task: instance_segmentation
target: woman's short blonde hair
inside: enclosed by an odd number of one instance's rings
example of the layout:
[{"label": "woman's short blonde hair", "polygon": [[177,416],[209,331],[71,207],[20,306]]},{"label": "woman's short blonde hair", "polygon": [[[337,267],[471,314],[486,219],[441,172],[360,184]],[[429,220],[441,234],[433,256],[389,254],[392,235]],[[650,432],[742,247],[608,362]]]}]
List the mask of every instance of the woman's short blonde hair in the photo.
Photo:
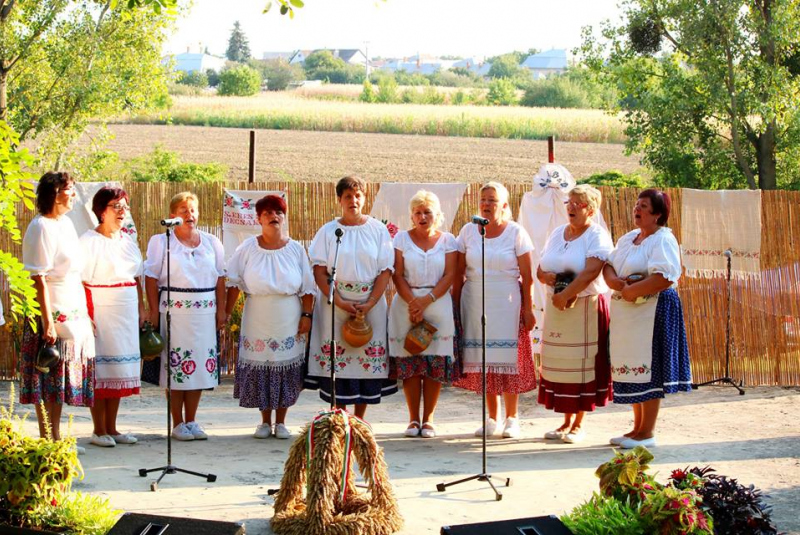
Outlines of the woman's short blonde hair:
[{"label": "woman's short blonde hair", "polygon": [[587,184],[579,184],[570,190],[567,194],[571,197],[574,196],[579,198],[581,202],[586,203],[593,213],[597,213],[598,212],[602,202],[602,193],[596,188]]},{"label": "woman's short blonde hair", "polygon": [[185,191],[179,193],[172,197],[169,206],[169,210],[170,214],[175,214],[178,208],[181,204],[185,202],[192,201],[199,206],[199,201],[197,196],[191,192]]},{"label": "woman's short blonde hair", "polygon": [[491,181],[482,186],[480,190],[480,194],[486,190],[492,189],[496,192],[500,204],[505,204],[505,207],[501,213],[500,222],[503,223],[512,219],[512,213],[509,202],[509,193],[505,186],[500,183],[495,181]]},{"label": "woman's short blonde hair", "polygon": [[434,215],[433,227],[437,229],[440,227],[444,219],[444,215],[441,209],[440,201],[437,195],[427,190],[419,190],[411,199],[409,205],[410,214],[413,222],[413,214],[416,208],[423,206],[430,208]]}]

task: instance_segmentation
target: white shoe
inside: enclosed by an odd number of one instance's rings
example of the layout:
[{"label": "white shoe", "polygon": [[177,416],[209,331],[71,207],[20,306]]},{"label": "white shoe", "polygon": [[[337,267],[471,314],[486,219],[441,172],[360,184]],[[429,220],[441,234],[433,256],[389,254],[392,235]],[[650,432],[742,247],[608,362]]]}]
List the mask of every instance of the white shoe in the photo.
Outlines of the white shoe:
[{"label": "white shoe", "polygon": [[550,440],[563,440],[566,435],[568,431],[567,429],[557,429],[546,432],[544,435],[544,438]]},{"label": "white shoe", "polygon": [[504,429],[502,435],[505,438],[516,438],[520,436],[521,430],[518,418],[514,417],[508,417],[505,421]]},{"label": "white shoe", "polygon": [[281,439],[288,439],[291,437],[291,433],[287,427],[282,423],[276,424],[274,434],[276,438]]},{"label": "white shoe", "polygon": [[76,452],[77,455],[84,455],[86,451],[85,448],[80,446],[76,444],[74,447],[73,447]]},{"label": "white shoe", "polygon": [[613,437],[609,439],[609,443],[612,445],[619,445],[630,437],[623,435],[621,436]]},{"label": "white shoe", "polygon": [[253,434],[253,438],[264,439],[269,438],[272,434],[272,427],[270,423],[262,423],[257,426],[256,430]]},{"label": "white shoe", "polygon": [[188,428],[186,424],[182,422],[173,428],[171,435],[174,439],[181,441],[191,441],[195,439],[195,437],[191,430]]},{"label": "white shoe", "polygon": [[117,444],[134,444],[138,442],[138,439],[134,436],[130,434],[119,434],[117,435],[111,435],[111,436]]},{"label": "white shoe", "polygon": [[[495,434],[497,427],[497,421],[491,418],[488,418],[487,420],[486,433],[486,437],[491,436]],[[475,436],[479,437],[483,436],[483,426],[482,426],[475,430]]]},{"label": "white shoe", "polygon": [[423,438],[435,438],[436,434],[433,424],[430,422],[424,422],[420,431],[420,436]]},{"label": "white shoe", "polygon": [[420,435],[420,425],[419,421],[411,421],[408,426],[404,432],[404,436],[409,437],[416,437]]},{"label": "white shoe", "polygon": [[195,440],[204,440],[208,439],[208,436],[201,425],[195,421],[186,423],[186,427],[192,434]]},{"label": "white shoe", "polygon": [[628,438],[619,444],[620,448],[625,449],[632,449],[638,446],[643,446],[648,448],[656,446],[656,441],[655,437],[645,439],[641,440],[637,440],[630,438]]},{"label": "white shoe", "polygon": [[579,427],[575,432],[571,430],[563,437],[563,442],[568,443],[578,443],[583,441],[586,435],[585,431]]},{"label": "white shoe", "polygon": [[92,434],[92,437],[90,441],[91,444],[102,447],[115,447],[116,443],[113,438],[109,435],[100,435]]}]

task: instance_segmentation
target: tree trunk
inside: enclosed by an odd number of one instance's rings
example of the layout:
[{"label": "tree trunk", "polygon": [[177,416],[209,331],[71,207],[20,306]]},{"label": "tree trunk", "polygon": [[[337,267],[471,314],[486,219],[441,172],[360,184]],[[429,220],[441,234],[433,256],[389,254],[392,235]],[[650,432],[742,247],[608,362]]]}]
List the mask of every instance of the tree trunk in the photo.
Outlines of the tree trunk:
[{"label": "tree trunk", "polygon": [[8,71],[4,69],[5,65],[0,65],[0,121],[7,121],[7,87]]},{"label": "tree trunk", "polygon": [[759,186],[761,190],[772,190],[777,189],[776,166],[776,127],[775,120],[767,124],[767,129],[758,136],[758,140],[756,146],[756,153],[758,170]]}]

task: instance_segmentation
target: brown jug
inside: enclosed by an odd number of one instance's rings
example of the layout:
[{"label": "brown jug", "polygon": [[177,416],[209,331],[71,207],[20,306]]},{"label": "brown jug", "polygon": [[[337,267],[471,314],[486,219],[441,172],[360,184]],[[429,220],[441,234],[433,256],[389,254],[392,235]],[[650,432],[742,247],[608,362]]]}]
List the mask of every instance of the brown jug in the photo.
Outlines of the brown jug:
[{"label": "brown jug", "polygon": [[342,325],[342,337],[344,341],[352,347],[357,348],[365,345],[371,340],[373,331],[371,326],[366,320],[362,312],[358,311],[356,316],[352,316]]}]

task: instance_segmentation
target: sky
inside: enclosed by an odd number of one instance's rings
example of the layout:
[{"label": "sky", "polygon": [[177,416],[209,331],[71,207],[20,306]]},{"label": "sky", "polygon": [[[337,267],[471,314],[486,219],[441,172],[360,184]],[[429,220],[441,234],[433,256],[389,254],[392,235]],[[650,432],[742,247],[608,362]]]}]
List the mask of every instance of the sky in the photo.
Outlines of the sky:
[{"label": "sky", "polygon": [[333,49],[368,48],[369,57],[402,57],[417,54],[472,56],[491,56],[515,50],[562,48],[571,49],[580,44],[581,28],[586,25],[598,26],[603,19],[619,19],[618,0],[305,0],[305,7],[297,10],[294,19],[279,15],[275,6],[268,14],[261,14],[268,0],[194,0],[186,15],[177,20],[177,30],[165,45],[165,53],[182,53],[190,47],[195,52],[207,47],[210,53],[223,56],[234,21],[239,21],[249,40],[252,56],[259,59],[264,51],[283,52],[299,49],[329,48]]}]

